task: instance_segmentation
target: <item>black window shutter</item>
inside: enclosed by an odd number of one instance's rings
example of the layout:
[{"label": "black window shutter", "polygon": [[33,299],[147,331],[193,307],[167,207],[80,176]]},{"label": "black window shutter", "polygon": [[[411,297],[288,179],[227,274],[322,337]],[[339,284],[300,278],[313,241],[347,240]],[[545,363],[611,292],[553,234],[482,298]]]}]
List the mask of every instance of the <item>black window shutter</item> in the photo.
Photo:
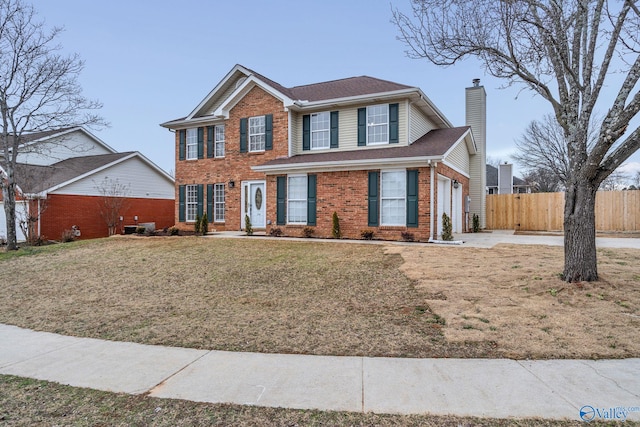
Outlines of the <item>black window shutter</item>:
[{"label": "black window shutter", "polygon": [[214,157],[214,126],[208,126],[207,129],[207,158],[211,158]]},{"label": "black window shutter", "polygon": [[338,133],[338,111],[334,111],[330,113],[330,148],[339,148]]},{"label": "black window shutter", "polygon": [[204,157],[204,128],[202,127],[198,127],[197,134],[197,151],[198,159],[203,159]]},{"label": "black window shutter", "polygon": [[368,226],[378,226],[379,222],[379,172],[375,171],[369,172],[368,181]]},{"label": "black window shutter", "polygon": [[213,208],[214,204],[213,195],[213,184],[207,184],[207,218],[209,223],[213,222]]},{"label": "black window shutter", "polygon": [[316,185],[317,179],[316,175],[308,175],[307,178],[307,225],[312,226],[316,225],[317,194]]},{"label": "black window shutter", "polygon": [[185,200],[186,194],[186,190],[185,185],[180,185],[179,188],[179,222],[185,222],[186,209]]},{"label": "black window shutter", "polygon": [[248,120],[247,118],[243,118],[241,119],[240,120],[240,152],[243,153],[247,152],[248,146],[248,134],[247,136],[248,128]]},{"label": "black window shutter", "polygon": [[399,143],[399,128],[398,124],[399,116],[399,103],[389,104],[389,143]]},{"label": "black window shutter", "polygon": [[186,146],[186,131],[186,129],[179,130],[179,160],[185,160]]},{"label": "black window shutter", "polygon": [[272,150],[273,148],[273,116],[270,114],[266,115],[265,116],[265,150]]},{"label": "black window shutter", "polygon": [[310,141],[311,137],[310,126],[310,115],[304,115],[303,118],[303,150],[310,150]]},{"label": "black window shutter", "polygon": [[286,176],[277,176],[277,206],[276,221],[278,225],[286,225]]},{"label": "black window shutter", "polygon": [[366,118],[367,114],[366,112],[366,108],[358,108],[358,121],[357,142],[358,146],[366,146],[366,135],[367,127]]},{"label": "black window shutter", "polygon": [[418,170],[407,170],[407,212],[406,223],[407,227],[418,227]]},{"label": "black window shutter", "polygon": [[204,185],[198,183],[197,188],[197,214],[201,217],[203,216],[204,210]]}]

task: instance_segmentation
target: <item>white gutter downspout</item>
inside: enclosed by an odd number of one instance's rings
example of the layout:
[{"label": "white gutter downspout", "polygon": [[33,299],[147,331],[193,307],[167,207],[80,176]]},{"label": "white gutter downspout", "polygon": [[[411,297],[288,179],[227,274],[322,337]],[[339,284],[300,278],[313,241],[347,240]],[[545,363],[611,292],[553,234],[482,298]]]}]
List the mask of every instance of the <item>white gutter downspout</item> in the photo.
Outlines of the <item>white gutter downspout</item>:
[{"label": "white gutter downspout", "polygon": [[288,157],[292,157],[292,112],[290,108],[288,111]]},{"label": "white gutter downspout", "polygon": [[435,168],[430,159],[428,165],[430,169],[430,230],[429,241],[433,241],[434,237],[434,186]]}]

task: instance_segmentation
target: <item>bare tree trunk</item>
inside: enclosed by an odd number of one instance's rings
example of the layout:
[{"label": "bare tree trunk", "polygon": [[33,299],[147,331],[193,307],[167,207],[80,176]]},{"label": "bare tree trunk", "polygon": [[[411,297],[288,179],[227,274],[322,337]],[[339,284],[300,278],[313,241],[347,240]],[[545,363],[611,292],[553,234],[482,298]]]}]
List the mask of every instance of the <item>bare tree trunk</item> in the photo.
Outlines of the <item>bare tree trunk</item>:
[{"label": "bare tree trunk", "polygon": [[12,171],[8,171],[8,176],[5,185],[2,186],[4,207],[6,219],[7,239],[7,250],[18,250],[17,241],[16,222],[15,199],[15,184],[13,181]]},{"label": "bare tree trunk", "polygon": [[563,279],[568,282],[591,281],[598,280],[595,229],[595,201],[597,186],[593,186],[589,181],[577,183],[568,187],[565,193],[564,234],[564,245],[565,259]]}]

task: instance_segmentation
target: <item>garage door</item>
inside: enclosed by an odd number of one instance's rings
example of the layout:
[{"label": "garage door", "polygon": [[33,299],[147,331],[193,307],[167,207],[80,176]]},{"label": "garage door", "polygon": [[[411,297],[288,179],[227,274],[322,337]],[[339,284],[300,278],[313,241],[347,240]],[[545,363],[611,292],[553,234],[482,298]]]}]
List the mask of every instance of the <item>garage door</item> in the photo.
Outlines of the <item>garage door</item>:
[{"label": "garage door", "polygon": [[[16,202],[16,225],[17,241],[25,241],[26,239],[19,226],[19,219],[20,213],[26,212],[26,202]],[[6,240],[7,234],[6,221],[6,217],[4,207],[4,203],[0,201],[0,239]]]}]

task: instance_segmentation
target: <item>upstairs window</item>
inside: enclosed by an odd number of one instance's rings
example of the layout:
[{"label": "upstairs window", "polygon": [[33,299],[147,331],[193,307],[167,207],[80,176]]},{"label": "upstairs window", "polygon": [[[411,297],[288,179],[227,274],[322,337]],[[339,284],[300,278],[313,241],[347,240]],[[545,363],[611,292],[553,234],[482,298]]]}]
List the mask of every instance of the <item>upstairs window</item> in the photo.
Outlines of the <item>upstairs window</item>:
[{"label": "upstairs window", "polygon": [[191,160],[198,159],[198,132],[197,128],[189,128],[186,132],[186,159]]},{"label": "upstairs window", "polygon": [[265,116],[259,116],[255,117],[249,117],[249,151],[252,152],[265,151]]},{"label": "upstairs window", "polygon": [[330,148],[330,112],[322,112],[320,113],[315,113],[310,115],[311,135],[311,149],[325,149]]},{"label": "upstairs window", "polygon": [[225,156],[225,125],[216,125],[214,131],[214,142],[215,146],[214,151],[214,157],[221,158]]},{"label": "upstairs window", "polygon": [[388,103],[383,105],[367,106],[367,117],[366,121],[367,125],[367,145],[384,144],[389,143],[389,131],[388,127],[389,123],[388,119],[389,115]]}]

